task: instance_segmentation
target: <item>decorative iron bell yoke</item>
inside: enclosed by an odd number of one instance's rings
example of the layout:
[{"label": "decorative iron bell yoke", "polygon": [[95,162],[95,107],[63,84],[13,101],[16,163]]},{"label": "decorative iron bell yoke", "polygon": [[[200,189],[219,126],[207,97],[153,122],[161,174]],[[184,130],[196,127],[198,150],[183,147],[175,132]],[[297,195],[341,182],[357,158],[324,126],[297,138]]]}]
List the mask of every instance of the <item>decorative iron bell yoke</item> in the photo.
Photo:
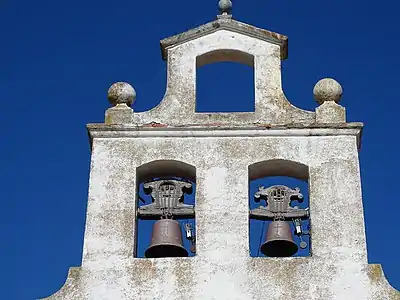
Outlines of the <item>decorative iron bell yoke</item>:
[{"label": "decorative iron bell yoke", "polygon": [[300,240],[300,248],[305,249],[308,245],[302,238],[303,235],[310,235],[309,231],[303,229],[302,224],[303,220],[309,219],[309,208],[303,209],[291,206],[291,201],[296,200],[302,203],[303,197],[299,188],[291,189],[282,185],[276,185],[268,188],[260,187],[254,196],[256,202],[260,202],[261,200],[265,200],[267,206],[260,206],[250,211],[250,218],[262,220],[271,220],[266,233],[265,240],[260,249],[263,254],[270,257],[290,257],[297,253],[298,249],[298,245],[294,242],[292,232],[289,221],[292,221],[295,229],[294,234],[298,236]]},{"label": "decorative iron bell yoke", "polygon": [[[145,257],[149,258],[168,257],[187,257],[189,252],[183,247],[182,232],[179,222],[174,219],[182,218],[194,218],[195,214],[194,206],[183,203],[185,193],[188,194],[192,193],[192,183],[183,180],[171,179],[158,179],[148,182],[146,182],[143,187],[145,194],[151,195],[152,203],[138,208],[138,218],[143,219],[159,219],[153,226],[152,237],[150,245],[145,252]],[[192,252],[195,251],[195,238],[189,222],[185,226],[186,238],[192,242]]]}]

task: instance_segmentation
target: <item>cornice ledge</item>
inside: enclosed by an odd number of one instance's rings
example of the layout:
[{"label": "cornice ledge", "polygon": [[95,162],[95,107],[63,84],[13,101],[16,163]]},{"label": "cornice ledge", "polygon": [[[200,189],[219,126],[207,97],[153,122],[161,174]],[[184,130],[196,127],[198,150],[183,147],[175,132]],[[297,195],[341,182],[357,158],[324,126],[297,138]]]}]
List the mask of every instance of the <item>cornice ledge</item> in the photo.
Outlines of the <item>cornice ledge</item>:
[{"label": "cornice ledge", "polygon": [[355,122],[353,123],[331,124],[313,124],[309,125],[299,124],[282,125],[260,124],[253,124],[246,126],[230,126],[222,124],[197,125],[175,126],[171,126],[164,124],[153,123],[139,126],[135,125],[119,125],[97,124],[88,124],[87,129],[91,143],[94,138],[149,138],[162,137],[166,138],[177,137],[181,138],[194,137],[268,137],[313,136],[357,136],[358,147],[360,145],[363,123]]}]

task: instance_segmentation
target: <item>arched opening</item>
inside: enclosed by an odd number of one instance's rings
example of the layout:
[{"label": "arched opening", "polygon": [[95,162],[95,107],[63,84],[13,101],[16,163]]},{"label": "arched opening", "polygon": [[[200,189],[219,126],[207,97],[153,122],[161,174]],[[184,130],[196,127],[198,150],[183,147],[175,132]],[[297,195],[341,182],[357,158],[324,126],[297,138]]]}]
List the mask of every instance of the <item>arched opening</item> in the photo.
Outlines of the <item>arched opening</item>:
[{"label": "arched opening", "polygon": [[196,62],[197,69],[196,74],[196,112],[255,112],[255,102],[254,57],[250,54],[235,50],[216,50],[204,54],[197,57]]},{"label": "arched opening", "polygon": [[181,257],[195,256],[196,233],[195,210],[196,168],[184,162],[171,160],[158,160],[143,165],[137,168],[137,197],[136,201],[137,207],[136,232],[135,231],[136,241],[135,257],[142,258]]},{"label": "arched opening", "polygon": [[291,161],[283,160],[270,160],[253,164],[249,166],[249,238],[250,257],[305,257],[311,255],[311,230],[309,208],[309,192],[308,185],[309,171],[306,165]]}]

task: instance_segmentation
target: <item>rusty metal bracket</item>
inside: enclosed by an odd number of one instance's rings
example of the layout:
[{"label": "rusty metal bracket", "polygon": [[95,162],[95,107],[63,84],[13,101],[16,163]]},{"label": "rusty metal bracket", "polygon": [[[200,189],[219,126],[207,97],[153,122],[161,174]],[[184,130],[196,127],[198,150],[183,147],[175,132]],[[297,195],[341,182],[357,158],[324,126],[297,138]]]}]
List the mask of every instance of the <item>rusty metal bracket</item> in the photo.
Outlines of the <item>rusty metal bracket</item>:
[{"label": "rusty metal bracket", "polygon": [[137,216],[141,219],[175,218],[193,218],[195,215],[195,210],[193,205],[188,205],[183,203],[184,198],[184,194],[192,194],[192,183],[183,180],[169,179],[158,179],[148,182],[146,182],[143,187],[145,194],[149,195],[150,194],[152,198],[152,204],[144,205],[138,208]]},{"label": "rusty metal bracket", "polygon": [[267,206],[260,206],[254,209],[250,210],[250,218],[262,220],[279,219],[285,220],[286,219],[293,219],[297,218],[302,219],[309,219],[309,212],[308,208],[302,209],[295,207],[291,207],[291,202],[294,200],[301,202],[303,201],[303,196],[300,192],[300,188],[291,189],[288,187],[281,185],[276,185],[268,188],[260,187],[254,196],[256,202],[260,202],[262,200],[266,201]]}]

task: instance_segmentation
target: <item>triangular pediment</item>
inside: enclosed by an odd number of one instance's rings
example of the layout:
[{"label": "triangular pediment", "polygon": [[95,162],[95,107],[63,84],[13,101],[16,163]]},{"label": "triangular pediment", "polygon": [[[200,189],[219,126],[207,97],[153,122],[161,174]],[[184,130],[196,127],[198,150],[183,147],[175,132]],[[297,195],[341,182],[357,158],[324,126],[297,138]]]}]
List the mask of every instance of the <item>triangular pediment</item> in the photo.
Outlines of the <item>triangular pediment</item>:
[{"label": "triangular pediment", "polygon": [[213,33],[220,30],[225,30],[238,33],[261,40],[281,46],[281,59],[286,59],[288,54],[287,45],[288,47],[288,40],[287,36],[256,27],[245,23],[239,22],[230,18],[218,18],[218,19],[187,31],[164,39],[160,41],[161,50],[163,59],[166,60],[167,56],[167,49],[187,42]]}]

